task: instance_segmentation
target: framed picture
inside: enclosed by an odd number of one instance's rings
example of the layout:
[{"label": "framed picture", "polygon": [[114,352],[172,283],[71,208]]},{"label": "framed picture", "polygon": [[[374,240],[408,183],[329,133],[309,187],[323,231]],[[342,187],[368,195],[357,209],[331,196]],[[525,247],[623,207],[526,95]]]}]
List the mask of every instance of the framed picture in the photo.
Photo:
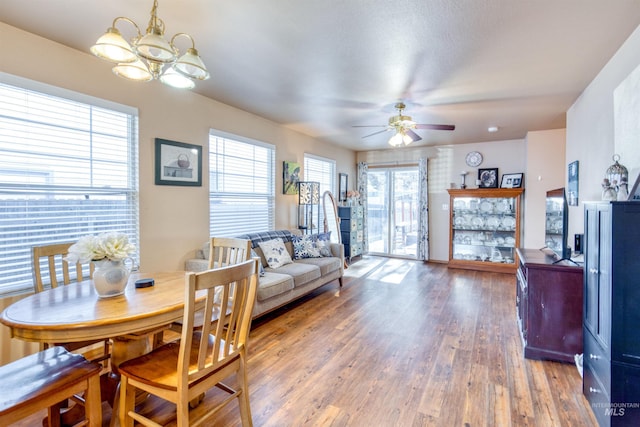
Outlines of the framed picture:
[{"label": "framed picture", "polygon": [[568,205],[573,206],[577,206],[579,202],[579,161],[576,160],[568,165]]},{"label": "framed picture", "polygon": [[155,140],[155,185],[202,186],[202,146],[178,142],[157,138]]},{"label": "framed picture", "polygon": [[513,174],[503,174],[502,176],[500,188],[521,188],[523,183],[523,173],[515,173]]},{"label": "framed picture", "polygon": [[348,175],[344,173],[339,173],[339,202],[346,202],[347,198],[348,179]]},{"label": "framed picture", "polygon": [[489,169],[478,169],[478,180],[480,181],[479,188],[498,188],[498,168],[491,168]]},{"label": "framed picture", "polygon": [[283,164],[283,194],[292,195],[298,194],[298,184],[300,180],[300,165],[294,162],[284,161]]}]

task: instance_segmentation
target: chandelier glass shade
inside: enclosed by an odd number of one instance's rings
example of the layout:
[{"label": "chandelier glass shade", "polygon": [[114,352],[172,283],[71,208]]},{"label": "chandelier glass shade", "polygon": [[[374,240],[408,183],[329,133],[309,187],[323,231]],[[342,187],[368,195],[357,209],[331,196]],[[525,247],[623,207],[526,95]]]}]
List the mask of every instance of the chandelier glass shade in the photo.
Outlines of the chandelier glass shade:
[{"label": "chandelier glass shade", "polygon": [[[185,33],[177,33],[168,42],[164,37],[165,27],[163,21],[157,17],[157,0],[154,0],[151,16],[145,35],[141,34],[140,29],[131,19],[124,17],[115,18],[111,27],[101,36],[90,50],[97,57],[117,64],[113,68],[113,72],[118,76],[132,80],[144,82],[157,79],[166,84],[174,87],[192,89],[195,85],[194,80],[207,80],[210,76],[195,47],[195,43],[192,37]],[[128,22],[134,26],[137,33],[130,43],[124,38],[115,25],[120,21]],[[191,45],[182,56],[174,42],[180,37],[189,38]]]}]

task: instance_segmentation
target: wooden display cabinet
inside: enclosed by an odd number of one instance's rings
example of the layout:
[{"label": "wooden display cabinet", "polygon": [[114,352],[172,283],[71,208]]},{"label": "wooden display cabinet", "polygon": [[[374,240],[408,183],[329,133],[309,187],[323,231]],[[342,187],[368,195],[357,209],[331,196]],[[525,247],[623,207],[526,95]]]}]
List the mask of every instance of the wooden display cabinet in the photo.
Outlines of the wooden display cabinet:
[{"label": "wooden display cabinet", "polygon": [[521,211],[521,197],[524,189],[450,189],[450,219],[449,258],[448,267],[455,268],[489,271],[507,273],[514,273],[518,264],[516,250],[520,243],[521,229],[520,223]]}]

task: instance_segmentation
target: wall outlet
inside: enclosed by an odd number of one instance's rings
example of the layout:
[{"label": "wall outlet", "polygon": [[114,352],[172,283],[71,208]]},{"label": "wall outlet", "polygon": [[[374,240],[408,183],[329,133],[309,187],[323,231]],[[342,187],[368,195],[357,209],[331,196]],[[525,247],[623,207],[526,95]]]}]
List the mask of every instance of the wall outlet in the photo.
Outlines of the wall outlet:
[{"label": "wall outlet", "polygon": [[445,203],[443,204],[442,205],[442,210],[444,211],[448,211],[449,209],[449,204]]}]

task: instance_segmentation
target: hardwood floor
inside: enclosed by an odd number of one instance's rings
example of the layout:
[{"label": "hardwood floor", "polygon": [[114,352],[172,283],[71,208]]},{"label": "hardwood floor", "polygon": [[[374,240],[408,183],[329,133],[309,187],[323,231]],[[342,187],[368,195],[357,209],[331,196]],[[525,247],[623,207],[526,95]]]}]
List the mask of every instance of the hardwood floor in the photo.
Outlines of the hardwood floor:
[{"label": "hardwood floor", "polygon": [[[346,270],[345,286],[339,291],[336,282],[323,287],[309,297],[255,322],[251,331],[249,368],[252,412],[255,426],[597,426],[595,419],[581,392],[581,379],[574,365],[524,359],[515,316],[515,277],[511,275],[448,269],[445,265],[372,257],[366,257]],[[210,426],[240,426],[237,405],[233,402]],[[220,393],[208,391],[204,404],[195,410],[205,410],[221,398]],[[156,402],[151,399],[146,403],[157,410]],[[160,420],[166,421],[167,413],[161,411]],[[109,412],[107,408],[105,422],[108,426]]]}]

